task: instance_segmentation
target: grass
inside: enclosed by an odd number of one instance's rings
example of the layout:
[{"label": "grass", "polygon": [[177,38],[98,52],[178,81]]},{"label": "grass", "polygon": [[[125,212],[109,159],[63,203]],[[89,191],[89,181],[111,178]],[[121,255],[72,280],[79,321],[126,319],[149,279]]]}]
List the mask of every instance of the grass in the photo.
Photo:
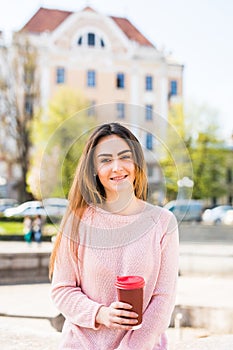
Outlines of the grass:
[{"label": "grass", "polygon": [[[23,222],[9,221],[1,221],[0,219],[0,238],[2,234],[3,235],[10,235],[8,236],[17,235],[24,235],[23,230]],[[58,225],[50,224],[46,223],[43,227],[43,235],[54,236],[57,232]]]},{"label": "grass", "polygon": [[3,235],[20,235],[22,234],[23,236],[23,223],[21,222],[13,222],[9,221],[9,222],[4,221],[0,221],[0,236]]}]

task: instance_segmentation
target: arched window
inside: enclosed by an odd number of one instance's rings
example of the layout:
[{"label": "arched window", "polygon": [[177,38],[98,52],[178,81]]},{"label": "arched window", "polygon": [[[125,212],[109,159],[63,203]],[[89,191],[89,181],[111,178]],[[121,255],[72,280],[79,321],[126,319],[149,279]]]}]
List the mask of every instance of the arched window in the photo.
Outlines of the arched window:
[{"label": "arched window", "polygon": [[77,41],[77,45],[80,46],[94,47],[99,48],[103,48],[106,46],[103,37],[93,32],[88,32],[79,36]]}]

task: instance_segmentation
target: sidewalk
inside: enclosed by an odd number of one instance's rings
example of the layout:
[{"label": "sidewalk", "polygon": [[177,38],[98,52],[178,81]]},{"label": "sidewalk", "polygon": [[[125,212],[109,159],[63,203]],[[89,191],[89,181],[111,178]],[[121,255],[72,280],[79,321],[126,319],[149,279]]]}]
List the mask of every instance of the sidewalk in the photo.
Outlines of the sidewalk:
[{"label": "sidewalk", "polygon": [[[224,263],[218,267],[219,262],[224,262],[226,258],[232,259],[232,245],[195,245],[186,243],[181,245],[181,257],[185,258],[201,256],[206,263],[204,267],[199,266],[200,272],[203,268],[206,274],[211,267],[209,275],[193,275],[184,274],[179,277],[176,304],[173,316],[173,327],[168,329],[168,334],[170,342],[170,350],[233,350],[233,336],[226,335],[233,332],[233,278],[221,277],[219,273],[215,274],[214,272],[224,267]],[[50,299],[50,283],[44,283],[29,284],[0,285],[0,328],[1,350],[23,350],[27,349],[40,350],[56,350],[60,335],[52,325],[53,321],[59,313]],[[23,242],[0,242],[0,253],[26,253],[51,252],[52,243],[44,242],[39,246],[35,243],[29,246]],[[177,327],[177,319],[181,316],[180,323]],[[208,266],[210,257],[212,265]]]},{"label": "sidewalk", "polygon": [[[45,318],[49,319],[55,317],[59,314],[52,302],[50,298],[50,284],[44,283],[37,284],[32,284],[20,285],[22,284],[0,286],[0,315]],[[191,307],[211,307],[215,309],[233,309],[233,280],[222,278],[181,277],[178,280],[178,287],[176,305],[179,305]]]},{"label": "sidewalk", "polygon": [[[59,313],[53,304],[50,298],[50,284],[29,284],[27,285],[10,285],[0,286],[0,328],[1,348],[5,350],[24,350],[30,348],[34,350],[56,350],[61,335],[52,325],[52,321]],[[220,313],[226,310],[233,310],[233,281],[228,279],[214,278],[204,279],[200,277],[179,277],[178,284],[178,290],[176,306],[181,305],[183,308],[183,316],[185,308],[201,309],[203,311],[207,307],[212,308],[218,312],[218,318],[214,317],[217,322],[224,324],[222,317],[219,318]],[[171,350],[228,350],[233,349],[233,337],[226,336],[223,328],[219,335],[205,328],[182,328],[182,323],[185,319],[181,319],[181,328],[169,328],[168,333],[169,340],[171,344]],[[197,340],[201,337],[208,337],[205,339]],[[213,334],[215,336],[214,341],[212,338]]]}]

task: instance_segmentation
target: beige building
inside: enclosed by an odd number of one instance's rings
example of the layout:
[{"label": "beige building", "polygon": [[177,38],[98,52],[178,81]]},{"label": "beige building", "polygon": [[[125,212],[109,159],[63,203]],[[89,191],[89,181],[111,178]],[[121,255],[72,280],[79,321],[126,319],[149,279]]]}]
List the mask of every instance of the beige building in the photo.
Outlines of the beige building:
[{"label": "beige building", "polygon": [[[98,105],[105,103],[131,104],[145,106],[151,106],[153,110],[166,118],[168,105],[168,95],[182,96],[182,82],[183,66],[170,60],[142,35],[132,23],[125,18],[106,16],[95,11],[89,7],[78,12],[72,12],[40,8],[22,29],[22,31],[27,31],[36,45],[40,48],[41,82],[42,99],[44,106],[59,85],[65,84],[75,88],[79,88],[92,104]],[[119,115],[123,116],[123,106],[119,107]]]},{"label": "beige building", "polygon": [[169,105],[169,101],[179,99],[182,95],[182,89],[183,65],[176,62],[168,57],[144,36],[128,19],[105,15],[94,10],[88,6],[79,12],[64,11],[44,8],[40,8],[21,30],[28,33],[32,41],[39,49],[39,57],[41,104],[45,109],[49,100],[60,86],[65,85],[80,90],[83,95],[90,102],[90,113],[95,113],[100,121],[118,120],[130,124],[139,138],[144,148],[148,166],[149,181],[157,187],[161,184],[163,175],[158,165],[159,147],[165,131]]}]

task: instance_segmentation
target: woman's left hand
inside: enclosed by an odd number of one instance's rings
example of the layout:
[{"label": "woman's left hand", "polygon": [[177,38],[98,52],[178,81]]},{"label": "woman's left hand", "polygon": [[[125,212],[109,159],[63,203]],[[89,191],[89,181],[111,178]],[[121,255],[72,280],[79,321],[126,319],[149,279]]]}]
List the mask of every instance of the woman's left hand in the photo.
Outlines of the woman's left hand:
[{"label": "woman's left hand", "polygon": [[133,326],[135,326],[138,322],[138,315],[134,312],[130,311],[133,307],[129,304],[121,302],[113,302],[109,307],[103,306],[100,307],[96,316],[96,323],[105,325],[108,328],[112,329],[131,330]]}]

